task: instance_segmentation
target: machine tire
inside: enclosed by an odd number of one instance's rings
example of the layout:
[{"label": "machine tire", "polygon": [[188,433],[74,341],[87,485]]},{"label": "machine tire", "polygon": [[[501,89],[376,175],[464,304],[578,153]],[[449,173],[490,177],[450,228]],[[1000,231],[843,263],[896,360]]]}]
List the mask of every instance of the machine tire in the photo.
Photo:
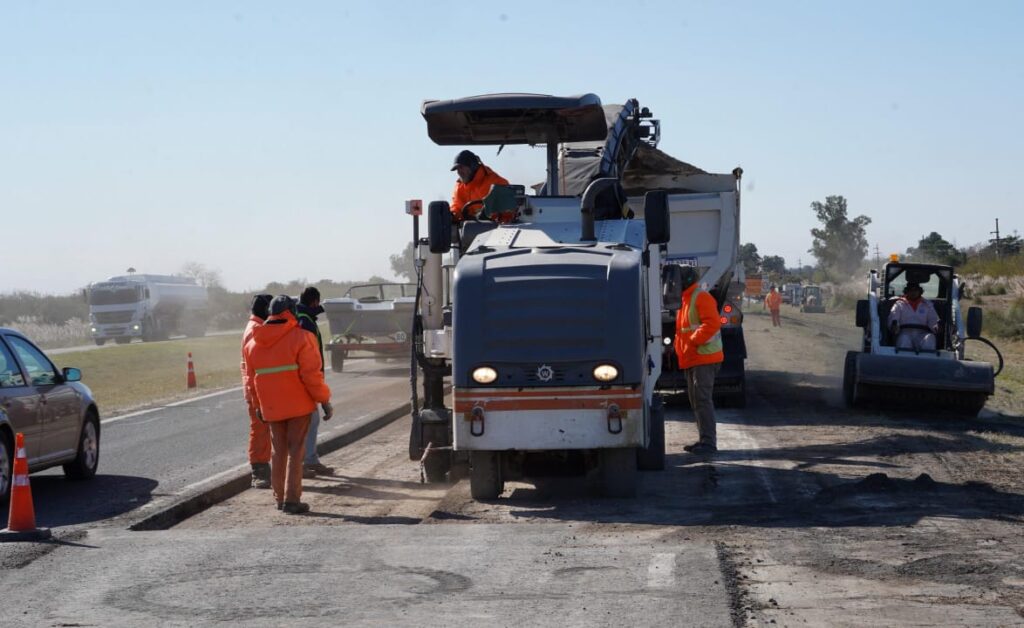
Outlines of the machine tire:
[{"label": "machine tire", "polygon": [[100,451],[100,440],[99,421],[94,413],[90,412],[86,417],[80,435],[76,458],[70,463],[63,465],[63,470],[67,479],[78,480],[91,479],[95,474],[98,466]]},{"label": "machine tire", "polygon": [[854,407],[856,403],[855,389],[856,383],[855,379],[856,369],[856,363],[858,352],[854,351],[848,351],[846,355],[844,364],[843,387],[843,395],[844,401],[848,407]]},{"label": "machine tire", "polygon": [[104,346],[106,339],[99,338],[95,338],[94,341],[97,347],[98,346]]},{"label": "machine tire", "polygon": [[8,498],[12,486],[13,470],[14,449],[12,440],[10,434],[5,430],[0,430],[0,504],[5,503]]},{"label": "machine tire", "polygon": [[471,496],[476,500],[490,500],[497,499],[504,489],[504,483],[502,479],[500,453],[493,451],[470,451],[470,484]]},{"label": "machine tire", "polygon": [[638,469],[645,471],[660,471],[665,469],[665,408],[660,396],[655,396],[655,400],[652,404],[650,416],[651,426],[651,437],[649,446],[645,448],[638,448],[636,452]]},{"label": "machine tire", "polygon": [[346,353],[344,350],[336,349],[331,349],[331,370],[336,373],[340,373],[343,372]]},{"label": "machine tire", "polygon": [[114,339],[116,344],[128,344],[132,341],[130,337],[117,337]]},{"label": "machine tire", "polygon": [[627,498],[635,496],[637,483],[637,456],[634,448],[609,448],[599,450],[600,468],[602,486],[605,496],[615,498]]}]

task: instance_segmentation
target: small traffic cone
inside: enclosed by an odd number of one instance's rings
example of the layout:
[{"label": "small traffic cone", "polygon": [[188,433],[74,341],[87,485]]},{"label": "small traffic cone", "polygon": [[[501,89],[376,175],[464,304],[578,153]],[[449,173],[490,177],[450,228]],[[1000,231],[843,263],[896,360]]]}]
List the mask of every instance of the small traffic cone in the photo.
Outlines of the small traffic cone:
[{"label": "small traffic cone", "polygon": [[197,384],[191,352],[188,353],[187,374],[187,389],[192,389],[197,388]]},{"label": "small traffic cone", "polygon": [[17,433],[15,443],[15,457],[13,466],[12,483],[10,494],[10,506],[8,527],[0,532],[0,541],[14,541],[37,540],[51,537],[50,529],[36,527],[35,516],[28,474],[28,466],[24,443],[24,437],[22,433]]}]

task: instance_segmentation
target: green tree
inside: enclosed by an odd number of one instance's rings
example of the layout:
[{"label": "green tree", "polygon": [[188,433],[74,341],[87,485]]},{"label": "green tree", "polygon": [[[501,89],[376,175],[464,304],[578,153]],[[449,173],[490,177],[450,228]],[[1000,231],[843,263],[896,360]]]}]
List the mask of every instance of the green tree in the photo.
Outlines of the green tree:
[{"label": "green tree", "polygon": [[401,253],[391,255],[389,258],[392,270],[396,277],[405,278],[412,282],[416,282],[415,261],[415,248],[414,243],[410,241]]},{"label": "green tree", "polygon": [[743,265],[745,273],[748,277],[752,277],[756,275],[760,272],[761,264],[761,257],[758,252],[757,246],[752,243],[741,244],[739,251],[739,260]]},{"label": "green tree", "polygon": [[938,233],[933,231],[928,236],[922,237],[917,246],[908,248],[907,253],[911,260],[917,262],[929,262],[954,266],[962,265],[966,259],[966,254],[947,241]]},{"label": "green tree", "polygon": [[786,272],[786,266],[784,257],[773,255],[765,255],[761,261],[761,267],[762,271],[768,274],[774,280],[779,280]]},{"label": "green tree", "polygon": [[857,270],[867,253],[868,249],[865,228],[872,220],[864,214],[849,220],[846,199],[841,195],[827,197],[825,203],[813,202],[811,207],[822,226],[810,230],[813,237],[812,247],[809,251],[816,257],[821,267],[834,272],[842,277],[847,277]]}]

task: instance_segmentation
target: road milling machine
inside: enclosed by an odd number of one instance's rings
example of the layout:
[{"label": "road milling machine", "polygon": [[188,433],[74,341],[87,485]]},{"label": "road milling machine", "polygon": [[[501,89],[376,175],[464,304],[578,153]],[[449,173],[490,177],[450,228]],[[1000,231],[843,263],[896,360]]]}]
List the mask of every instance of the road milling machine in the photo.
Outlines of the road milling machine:
[{"label": "road milling machine", "polygon": [[[525,186],[493,186],[485,198],[472,201],[481,208],[476,217],[454,223],[448,202],[430,202],[427,210],[428,237],[419,238],[417,307],[414,325],[413,414],[409,457],[420,460],[428,481],[443,481],[452,466],[467,463],[472,497],[491,500],[501,494],[508,479],[583,471],[598,479],[606,496],[633,496],[639,470],[664,467],[664,409],[654,387],[661,370],[663,300],[680,301],[678,286],[669,281],[669,295],[663,294],[662,246],[670,237],[666,193],[650,190],[642,200],[645,220],[636,219],[621,188],[621,167],[640,143],[657,141],[658,123],[633,100],[611,113],[594,94],[570,97],[523,94],[497,94],[446,101],[426,101],[421,108],[430,138],[439,145],[546,145],[547,178],[527,196]],[[558,157],[569,143],[592,142],[604,148],[605,164],[590,177],[580,194],[568,193]],[[418,399],[415,365],[423,371],[423,400]],[[445,404],[445,378],[451,381],[451,408]],[[622,134],[609,134],[609,115],[617,122]],[[406,208],[415,215],[418,201],[411,201]]]},{"label": "road milling machine", "polygon": [[[856,323],[864,332],[861,350],[847,352],[845,360],[843,386],[845,402],[852,407],[871,403],[914,408],[976,416],[994,390],[994,379],[1002,369],[1003,358],[994,344],[982,337],[982,310],[978,307],[968,307],[966,321],[961,312],[960,296],[962,284],[951,266],[902,262],[895,256],[881,271],[870,270],[867,298],[857,302]],[[907,284],[918,284],[935,309],[939,319],[934,350],[899,348],[889,323],[889,315]],[[990,363],[965,359],[965,350],[968,340],[987,344],[998,358],[999,366],[996,370]],[[921,332],[934,333],[931,329],[921,326]],[[904,325],[903,329],[919,328],[915,325]]]}]

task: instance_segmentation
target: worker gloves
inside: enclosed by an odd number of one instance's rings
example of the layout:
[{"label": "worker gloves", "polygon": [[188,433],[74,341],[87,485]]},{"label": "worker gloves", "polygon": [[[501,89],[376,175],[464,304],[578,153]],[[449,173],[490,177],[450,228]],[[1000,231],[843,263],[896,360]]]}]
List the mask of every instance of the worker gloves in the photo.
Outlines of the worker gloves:
[{"label": "worker gloves", "polygon": [[329,401],[322,404],[321,405],[323,416],[323,420],[328,421],[333,416],[334,412],[332,404]]}]

